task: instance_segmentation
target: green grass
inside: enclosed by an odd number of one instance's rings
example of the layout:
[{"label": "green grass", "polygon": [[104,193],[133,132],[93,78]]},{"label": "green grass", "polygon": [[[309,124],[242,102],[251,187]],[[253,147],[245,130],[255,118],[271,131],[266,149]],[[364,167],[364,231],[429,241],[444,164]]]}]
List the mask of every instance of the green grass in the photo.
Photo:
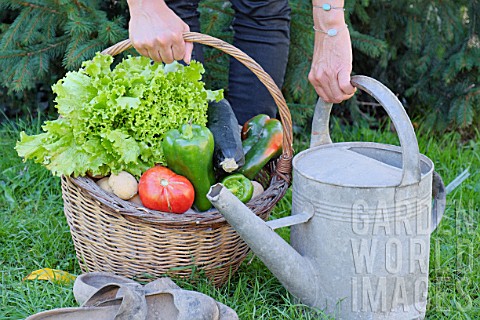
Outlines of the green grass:
[{"label": "green grass", "polygon": [[[63,214],[60,181],[41,166],[29,162],[23,163],[13,148],[21,130],[38,133],[41,123],[39,119],[27,123],[6,121],[0,127],[0,147],[2,151],[0,162],[0,319],[22,319],[37,312],[54,308],[76,306],[72,293],[72,286],[56,284],[46,281],[22,281],[33,270],[46,267],[60,269],[76,274],[80,273],[66,220]],[[451,133],[439,136],[419,129],[418,137],[421,151],[434,161],[436,169],[447,183],[454,179],[459,173],[468,168],[471,174],[470,178],[448,196],[446,213],[440,226],[432,236],[431,247],[428,319],[480,319],[480,234],[479,229],[480,151],[479,133],[473,140],[462,142],[459,134]],[[184,280],[177,281],[180,286],[205,293],[235,309],[242,319],[329,319],[320,312],[297,303],[295,299],[285,290],[258,258],[254,257],[250,264],[250,256],[241,266],[239,271],[222,288],[215,288],[205,280],[193,285]],[[389,130],[375,131],[362,127],[342,128],[338,125],[333,128],[332,136],[335,141],[373,141],[398,144],[397,136]],[[289,214],[291,196],[289,192],[277,205],[272,214],[276,218]],[[305,148],[307,137],[297,136],[295,146],[297,152]],[[288,228],[278,232],[288,239]]]}]

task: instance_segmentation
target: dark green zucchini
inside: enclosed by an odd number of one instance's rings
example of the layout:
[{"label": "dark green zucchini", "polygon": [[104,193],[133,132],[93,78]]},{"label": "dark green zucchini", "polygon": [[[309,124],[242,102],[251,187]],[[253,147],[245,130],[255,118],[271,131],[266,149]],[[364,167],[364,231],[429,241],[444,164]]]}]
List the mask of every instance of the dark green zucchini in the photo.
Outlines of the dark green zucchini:
[{"label": "dark green zucchini", "polygon": [[229,103],[225,98],[218,102],[210,102],[208,109],[208,120],[207,125],[214,137],[214,156],[213,161],[216,168],[228,173],[235,171],[244,164],[245,160],[242,146],[241,135],[237,119]]}]

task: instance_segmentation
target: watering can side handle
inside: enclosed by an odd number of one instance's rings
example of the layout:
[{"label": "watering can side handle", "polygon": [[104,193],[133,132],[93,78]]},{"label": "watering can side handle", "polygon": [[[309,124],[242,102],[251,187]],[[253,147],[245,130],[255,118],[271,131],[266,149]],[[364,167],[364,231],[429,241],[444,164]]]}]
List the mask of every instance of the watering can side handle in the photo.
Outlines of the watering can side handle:
[{"label": "watering can side handle", "polygon": [[332,142],[330,136],[329,129],[330,115],[333,104],[325,102],[322,98],[319,97],[316,105],[312,122],[312,128],[310,144],[310,148],[311,148],[326,144],[331,144]]},{"label": "watering can side handle", "polygon": [[372,78],[366,76],[356,75],[351,78],[352,85],[368,93],[379,102],[388,114],[394,125],[397,132],[402,150],[402,156],[403,168],[402,179],[399,186],[404,186],[419,183],[421,178],[420,165],[420,156],[419,149],[413,126],[403,106],[395,95],[384,85],[380,82]]},{"label": "watering can side handle", "polygon": [[446,196],[447,192],[443,181],[440,175],[435,171],[433,172],[432,187],[433,202],[432,209],[431,232],[433,232],[438,226],[442,218],[445,210],[446,204]]}]

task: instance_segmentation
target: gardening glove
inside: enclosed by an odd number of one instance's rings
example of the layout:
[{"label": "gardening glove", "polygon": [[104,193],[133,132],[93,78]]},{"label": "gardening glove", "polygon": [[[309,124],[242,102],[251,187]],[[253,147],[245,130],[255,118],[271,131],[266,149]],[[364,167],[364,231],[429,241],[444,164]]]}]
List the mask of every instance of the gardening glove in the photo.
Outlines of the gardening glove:
[{"label": "gardening glove", "polygon": [[171,63],[175,60],[183,60],[187,65],[190,61],[193,48],[193,43],[184,41],[182,33],[190,31],[189,26],[185,23],[167,6],[163,0],[128,0],[130,11],[129,33],[130,39],[135,49],[141,54],[158,62]]}]

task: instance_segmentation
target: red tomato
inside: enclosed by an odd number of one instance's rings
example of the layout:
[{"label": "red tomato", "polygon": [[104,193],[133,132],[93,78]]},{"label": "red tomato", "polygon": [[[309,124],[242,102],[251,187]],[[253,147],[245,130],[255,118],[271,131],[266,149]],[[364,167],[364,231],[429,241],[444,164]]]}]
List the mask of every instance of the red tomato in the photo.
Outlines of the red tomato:
[{"label": "red tomato", "polygon": [[141,176],[139,183],[139,188],[138,192],[143,205],[148,208],[165,212],[178,213],[183,213],[189,209],[193,204],[195,195],[194,188],[190,181],[186,178],[184,176],[178,175],[168,168],[161,166],[156,166],[149,169]]}]

